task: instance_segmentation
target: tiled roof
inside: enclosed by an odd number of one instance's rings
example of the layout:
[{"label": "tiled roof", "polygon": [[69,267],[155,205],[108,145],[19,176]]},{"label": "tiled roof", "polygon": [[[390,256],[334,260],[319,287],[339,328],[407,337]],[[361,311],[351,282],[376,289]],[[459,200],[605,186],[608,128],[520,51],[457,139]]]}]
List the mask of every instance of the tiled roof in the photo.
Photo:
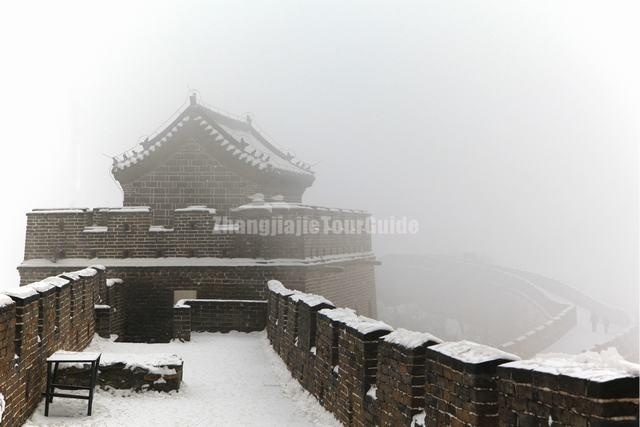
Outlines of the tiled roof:
[{"label": "tiled roof", "polygon": [[145,141],[133,148],[113,158],[112,172],[116,175],[140,164],[153,157],[155,152],[163,147],[174,143],[178,135],[188,127],[199,128],[207,135],[208,143],[213,144],[223,150],[238,162],[262,172],[278,175],[304,178],[313,180],[313,172],[310,165],[299,160],[292,154],[277,147],[253,127],[250,120],[244,121],[228,116],[196,103],[193,96],[190,105],[167,127],[152,138]]}]

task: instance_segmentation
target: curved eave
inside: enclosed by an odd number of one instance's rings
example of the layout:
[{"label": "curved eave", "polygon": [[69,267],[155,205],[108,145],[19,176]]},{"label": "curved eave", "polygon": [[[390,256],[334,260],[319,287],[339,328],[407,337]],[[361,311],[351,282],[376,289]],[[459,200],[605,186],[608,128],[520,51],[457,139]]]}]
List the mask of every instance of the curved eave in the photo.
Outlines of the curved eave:
[{"label": "curved eave", "polygon": [[245,144],[235,139],[212,120],[199,115],[202,107],[196,106],[190,106],[181,114],[162,132],[152,139],[141,144],[141,148],[136,152],[129,152],[127,160],[115,159],[111,174],[122,184],[126,184],[152,171],[159,166],[185,143],[192,140],[200,143],[207,153],[218,160],[236,170],[242,175],[252,180],[305,188],[311,185],[315,179],[313,172],[300,169],[300,171],[276,168],[243,151]]}]

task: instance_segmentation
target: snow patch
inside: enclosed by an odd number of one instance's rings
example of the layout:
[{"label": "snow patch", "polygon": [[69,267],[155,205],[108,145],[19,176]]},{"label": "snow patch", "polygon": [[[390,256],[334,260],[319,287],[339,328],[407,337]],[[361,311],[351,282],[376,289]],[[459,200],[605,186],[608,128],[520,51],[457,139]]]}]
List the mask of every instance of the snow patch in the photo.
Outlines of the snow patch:
[{"label": "snow patch", "polygon": [[148,206],[129,206],[125,207],[105,208],[99,208],[98,210],[99,212],[116,213],[146,213],[151,212],[151,208]]},{"label": "snow patch", "polygon": [[97,226],[93,225],[95,226],[86,226],[82,231],[82,232],[87,233],[103,233],[108,232],[108,227],[106,226]]},{"label": "snow patch", "polygon": [[466,363],[477,364],[499,359],[503,359],[515,361],[521,359],[517,356],[500,350],[495,348],[469,341],[463,340],[464,341],[440,343],[429,348],[438,352]]},{"label": "snow patch", "polygon": [[24,299],[22,298],[26,298],[39,294],[34,288],[27,286],[23,286],[21,287],[5,289],[3,293],[9,296]]},{"label": "snow patch", "polygon": [[54,288],[54,285],[44,282],[36,282],[26,285],[34,289],[38,292],[46,292]]},{"label": "snow patch", "polygon": [[369,318],[364,316],[357,316],[357,318],[346,322],[346,325],[356,330],[360,333],[366,335],[366,334],[378,331],[393,331],[392,327],[384,322],[374,319]]},{"label": "snow patch", "polygon": [[353,309],[347,308],[336,308],[332,309],[324,308],[317,312],[324,315],[333,321],[342,323],[346,323],[354,320],[358,317]]},{"label": "snow patch", "polygon": [[294,294],[296,291],[288,289],[289,288],[284,287],[280,281],[276,280],[269,280],[267,283],[269,290],[279,295],[286,296]]},{"label": "snow patch", "polygon": [[123,282],[123,280],[119,278],[110,278],[106,279],[106,286],[108,287],[112,287],[117,284],[122,284]]},{"label": "snow patch", "polygon": [[[374,259],[373,253],[369,252],[354,253],[311,257],[302,259],[290,258],[276,258],[272,259],[254,258],[228,258],[206,257],[168,257],[146,258],[99,258],[93,259],[108,267],[171,267],[204,266],[301,266],[326,264],[368,259]],[[88,258],[61,258],[53,262],[48,259],[32,259],[23,261],[19,267],[61,267],[80,268],[88,263]]]},{"label": "snow patch", "polygon": [[65,279],[61,277],[55,276],[51,276],[41,280],[41,282],[50,284],[57,287],[62,287],[70,283],[68,279]]},{"label": "snow patch", "polygon": [[13,304],[13,301],[8,295],[0,294],[0,307],[4,307]]},{"label": "snow patch", "polygon": [[327,304],[333,306],[333,304],[327,299],[321,296],[313,294],[301,293],[294,293],[290,298],[295,302],[301,301],[311,307],[315,307],[322,304]]},{"label": "snow patch", "polygon": [[377,400],[377,386],[372,384],[366,394],[366,396],[368,396],[374,400]]},{"label": "snow patch", "polygon": [[556,375],[560,374],[583,379],[588,379],[595,382],[604,382],[619,378],[640,376],[640,364],[629,362],[622,357],[614,347],[598,352],[584,352],[576,355],[556,353],[541,354],[532,359],[525,360],[508,363],[502,366],[544,372]]},{"label": "snow patch", "polygon": [[207,212],[211,214],[215,214],[216,210],[212,208],[208,208],[207,206],[203,205],[193,205],[185,208],[181,208],[175,209],[175,212]]},{"label": "snow patch", "polygon": [[30,212],[30,214],[67,214],[71,213],[75,214],[80,213],[85,213],[86,209],[73,209],[71,208],[67,209],[63,208],[61,209],[35,209]]},{"label": "snow patch", "polygon": [[407,330],[402,328],[399,328],[382,338],[388,343],[400,345],[408,349],[414,349],[421,346],[426,343],[432,341],[430,342],[442,343],[442,340],[432,334]]},{"label": "snow patch", "polygon": [[161,225],[157,226],[152,226],[154,225],[150,226],[148,231],[151,232],[172,232],[175,230],[172,228],[165,228],[165,227]]},{"label": "snow patch", "polygon": [[411,427],[425,427],[426,425],[426,413],[424,410],[419,413],[413,416],[411,424]]},{"label": "snow patch", "polygon": [[91,267],[80,270],[79,270],[74,273],[81,277],[92,277],[96,275],[97,274],[97,270],[93,268],[92,269]]}]

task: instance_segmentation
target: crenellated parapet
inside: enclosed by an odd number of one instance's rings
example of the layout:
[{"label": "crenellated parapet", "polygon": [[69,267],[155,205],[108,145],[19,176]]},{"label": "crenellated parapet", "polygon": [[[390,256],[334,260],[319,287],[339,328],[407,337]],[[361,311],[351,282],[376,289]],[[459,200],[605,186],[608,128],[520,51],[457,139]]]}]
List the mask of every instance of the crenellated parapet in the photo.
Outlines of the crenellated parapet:
[{"label": "crenellated parapet", "polygon": [[[21,425],[40,402],[45,385],[46,373],[46,358],[57,350],[82,351],[94,337],[98,312],[106,307],[123,313],[122,300],[112,299],[106,288],[111,287],[113,291],[125,285],[121,282],[107,284],[105,267],[98,265],[45,278],[37,282],[0,292],[0,392],[7,401],[2,420],[5,426]],[[114,332],[106,330],[107,335]]]},{"label": "crenellated parapet", "polygon": [[[267,329],[270,342],[291,371],[293,377],[345,426],[377,425],[384,426],[577,426],[634,426],[638,424],[639,379],[640,367],[636,364],[624,361],[615,352],[554,355],[525,360],[499,349],[468,341],[444,342],[429,334],[392,328],[382,322],[361,316],[351,309],[331,307],[331,303],[319,296],[288,289],[279,282],[271,281],[269,285]],[[305,317],[304,301],[319,301],[328,306],[315,312],[312,321]],[[312,329],[315,334],[312,348],[307,347]]]},{"label": "crenellated parapet", "polygon": [[25,243],[25,260],[41,259],[52,260],[80,258],[88,259],[155,258],[200,258],[204,257],[227,258],[300,259],[353,253],[362,253],[371,251],[371,237],[366,228],[368,214],[361,211],[331,209],[294,203],[273,202],[269,203],[251,203],[233,210],[230,216],[219,216],[213,208],[197,206],[175,209],[170,225],[153,225],[153,211],[147,207],[33,210],[27,214],[27,229]]}]

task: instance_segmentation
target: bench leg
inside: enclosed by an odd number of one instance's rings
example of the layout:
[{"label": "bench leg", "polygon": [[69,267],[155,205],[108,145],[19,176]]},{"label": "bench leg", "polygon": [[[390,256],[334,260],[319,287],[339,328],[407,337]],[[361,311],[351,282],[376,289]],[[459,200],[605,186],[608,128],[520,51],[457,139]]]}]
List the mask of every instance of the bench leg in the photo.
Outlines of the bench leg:
[{"label": "bench leg", "polygon": [[94,390],[96,381],[98,365],[98,362],[92,362],[91,369],[90,389],[89,391],[88,408],[87,415],[91,417],[93,399],[94,395]]},{"label": "bench leg", "polygon": [[[53,371],[51,383],[52,384],[56,384],[58,371],[59,363],[57,362],[55,362],[53,369]],[[49,402],[52,402],[53,400],[53,387],[54,389],[53,385],[51,386],[52,390],[50,391],[52,391],[51,395],[49,397]]]},{"label": "bench leg", "polygon": [[51,363],[47,363],[47,380],[45,398],[45,416],[48,416],[49,410],[50,398],[51,393],[52,395],[51,385],[52,381],[51,374]]}]

